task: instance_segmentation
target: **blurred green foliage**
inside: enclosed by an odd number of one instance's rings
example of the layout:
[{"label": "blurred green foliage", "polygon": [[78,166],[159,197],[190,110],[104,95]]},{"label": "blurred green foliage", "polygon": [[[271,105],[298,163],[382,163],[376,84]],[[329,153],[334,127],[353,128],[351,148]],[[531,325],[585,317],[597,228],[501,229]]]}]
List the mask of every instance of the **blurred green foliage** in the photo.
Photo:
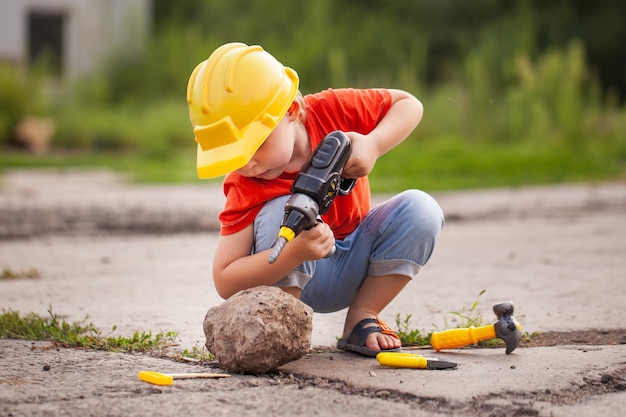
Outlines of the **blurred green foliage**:
[{"label": "blurred green foliage", "polygon": [[[380,159],[371,177],[375,192],[411,187],[431,189],[514,185],[533,183],[620,178],[626,173],[626,110],[623,96],[626,89],[626,50],[617,39],[626,39],[626,32],[619,18],[626,13],[626,3],[603,0],[542,1],[440,0],[433,2],[406,0],[319,0],[312,2],[185,0],[153,0],[153,36],[142,55],[119,54],[96,74],[58,90],[49,104],[40,77],[21,77],[16,72],[0,66],[0,144],[9,142],[11,130],[22,115],[37,113],[53,115],[58,126],[53,140],[55,149],[89,152],[125,152],[112,165],[134,166],[144,180],[158,181],[193,178],[193,142],[185,100],[186,83],[193,68],[221,44],[232,41],[259,44],[300,75],[303,94],[331,87],[390,87],[404,89],[416,95],[425,105],[425,119],[402,146]],[[39,160],[39,165],[94,161],[93,157],[70,158],[56,154]],[[2,152],[0,165],[11,168],[27,162],[22,156]],[[160,163],[164,168],[147,176],[141,171]],[[129,154],[143,162],[126,160]],[[173,175],[187,169],[191,175]]]},{"label": "blurred green foliage", "polygon": [[41,90],[44,87],[43,80],[45,73],[45,66],[36,66],[27,77],[25,76],[12,66],[0,64],[0,144],[4,143],[12,139],[13,133],[13,129],[24,115],[35,115],[40,116],[48,113],[49,109],[45,93]]}]

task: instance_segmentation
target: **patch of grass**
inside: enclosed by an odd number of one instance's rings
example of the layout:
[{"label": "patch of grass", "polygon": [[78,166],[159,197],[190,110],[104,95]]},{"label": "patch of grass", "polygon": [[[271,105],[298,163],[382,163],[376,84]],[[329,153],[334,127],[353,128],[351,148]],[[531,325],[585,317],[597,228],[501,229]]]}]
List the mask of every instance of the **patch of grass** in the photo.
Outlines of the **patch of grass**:
[{"label": "patch of grass", "polygon": [[200,348],[194,345],[191,350],[185,349],[177,355],[182,360],[190,361],[205,362],[215,360],[215,355],[210,352],[204,347]]},{"label": "patch of grass", "polygon": [[534,143],[524,142],[510,144],[481,142],[473,143],[465,139],[451,136],[420,140],[409,139],[380,158],[370,176],[372,192],[389,193],[412,188],[431,191],[505,187],[517,187],[529,185],[554,184],[575,182],[615,180],[626,176],[626,140],[591,140],[577,147],[558,144],[538,145]]},{"label": "patch of grass", "polygon": [[539,336],[541,334],[537,331],[535,331],[531,333],[527,332],[522,333],[521,340],[520,338],[520,343],[527,342],[527,343],[533,341],[531,340]]},{"label": "patch of grass", "polygon": [[[401,341],[403,346],[426,346],[430,345],[430,340],[432,332],[427,333],[418,329],[412,328],[410,323],[412,316],[411,314],[406,314],[403,319],[398,312],[395,319],[396,325],[396,332]],[[453,315],[453,321],[457,322],[455,326],[451,327],[446,317],[444,320],[444,329],[477,327],[483,324],[481,313],[477,311],[478,303],[478,298],[484,294],[487,290],[482,290],[468,311],[464,308],[459,311],[453,311],[448,314]],[[494,343],[489,341],[484,341],[487,343]]]},{"label": "patch of grass", "polygon": [[55,152],[48,155],[36,156],[13,150],[3,149],[0,153],[0,173],[13,169],[60,169],[64,170],[79,169],[107,169],[122,174],[130,180],[137,183],[192,183],[201,181],[197,178],[195,154],[192,155],[188,152],[173,152],[166,157],[159,158],[152,156],[129,152],[118,151],[96,152]]},{"label": "patch of grass", "polygon": [[398,312],[395,319],[396,325],[396,333],[400,339],[403,346],[426,346],[430,344],[430,337],[432,332],[425,335],[423,332],[418,329],[412,329],[410,323],[412,316],[411,314],[406,314],[403,320]]},{"label": "patch of grass", "polygon": [[31,268],[19,271],[16,271],[11,268],[5,267],[7,268],[3,268],[0,274],[0,280],[4,280],[27,279],[37,279],[41,277],[40,272],[35,268]]},{"label": "patch of grass", "polygon": [[[475,301],[469,309],[462,308],[460,311],[452,311],[448,313],[453,316],[453,321],[456,322],[455,327],[450,327],[447,320],[444,317],[445,329],[452,328],[462,328],[479,327],[493,323],[485,323],[483,320],[482,313],[477,310],[480,297],[487,291],[483,288],[479,293]],[[477,346],[487,348],[495,348],[504,346],[504,342],[498,338],[478,341]]]},{"label": "patch of grass", "polygon": [[483,289],[479,293],[477,298],[469,309],[467,311],[464,307],[459,311],[452,311],[448,313],[453,316],[453,320],[457,324],[453,327],[449,326],[448,322],[446,318],[444,318],[444,329],[455,328],[460,328],[479,327],[483,325],[482,313],[476,310],[479,304],[479,298],[487,291]]},{"label": "patch of grass", "polygon": [[[612,180],[626,178],[626,141],[622,138],[590,139],[574,146],[568,143],[539,143],[531,141],[508,142],[472,141],[455,134],[421,138],[409,138],[400,146],[393,149],[378,160],[369,178],[373,193],[392,193],[412,188],[430,191],[486,188]],[[190,139],[186,145],[170,146],[153,144],[153,148],[138,146],[134,148],[81,148],[68,152],[57,146],[50,155],[35,156],[7,148],[0,149],[0,171],[13,169],[52,168],[104,168],[125,174],[133,181],[141,183],[194,183],[221,182],[220,178],[213,180],[198,180],[196,172],[196,150]]]},{"label": "patch of grass", "polygon": [[80,322],[68,323],[65,319],[61,319],[54,313],[51,306],[48,310],[49,317],[42,317],[32,312],[22,317],[18,312],[3,309],[0,315],[0,338],[41,341],[39,340],[52,341],[64,347],[81,348],[119,352],[139,352],[156,351],[170,346],[174,341],[177,333],[171,332],[152,334],[152,332],[135,332],[132,337],[116,336],[105,337],[92,323],[88,323],[86,319]]}]

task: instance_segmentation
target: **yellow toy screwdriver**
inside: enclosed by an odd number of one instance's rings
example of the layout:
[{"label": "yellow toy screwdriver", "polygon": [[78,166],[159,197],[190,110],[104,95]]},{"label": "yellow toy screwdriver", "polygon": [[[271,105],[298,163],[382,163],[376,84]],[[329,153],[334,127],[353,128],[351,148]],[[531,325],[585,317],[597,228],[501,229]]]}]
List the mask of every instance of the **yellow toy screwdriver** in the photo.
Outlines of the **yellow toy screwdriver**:
[{"label": "yellow toy screwdriver", "polygon": [[229,374],[207,373],[180,373],[166,374],[150,371],[140,371],[138,374],[138,378],[142,381],[157,385],[166,386],[173,385],[173,380],[176,379],[209,378],[226,378],[231,376]]},{"label": "yellow toy screwdriver", "polygon": [[519,344],[521,336],[521,327],[515,320],[513,316],[514,307],[512,302],[508,301],[493,306],[493,310],[499,320],[491,325],[484,326],[445,330],[440,332],[433,332],[431,336],[431,345],[437,351],[462,347],[471,344],[475,344],[481,341],[495,338],[499,338],[505,341],[506,345],[506,354],[511,353]]}]

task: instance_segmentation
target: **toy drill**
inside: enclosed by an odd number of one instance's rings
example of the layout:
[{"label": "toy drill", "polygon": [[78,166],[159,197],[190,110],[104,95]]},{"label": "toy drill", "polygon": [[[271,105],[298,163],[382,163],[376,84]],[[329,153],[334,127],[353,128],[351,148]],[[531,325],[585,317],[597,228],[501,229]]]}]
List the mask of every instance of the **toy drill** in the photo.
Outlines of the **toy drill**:
[{"label": "toy drill", "polygon": [[274,263],[287,243],[304,231],[310,229],[321,221],[321,217],[328,209],[337,195],[346,195],[351,192],[356,180],[342,178],[341,174],[350,154],[350,142],[347,136],[342,131],[334,131],[327,135],[314,151],[311,157],[304,165],[296,177],[290,190],[291,195],[285,205],[285,213],[280,230],[269,257],[269,263]]}]

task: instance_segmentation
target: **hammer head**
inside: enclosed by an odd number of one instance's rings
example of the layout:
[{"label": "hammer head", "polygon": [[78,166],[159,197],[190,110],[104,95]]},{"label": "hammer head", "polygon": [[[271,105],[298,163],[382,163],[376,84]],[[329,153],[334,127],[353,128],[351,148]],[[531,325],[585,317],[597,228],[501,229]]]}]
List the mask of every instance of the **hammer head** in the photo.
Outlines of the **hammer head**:
[{"label": "hammer head", "polygon": [[520,327],[513,317],[514,308],[512,300],[504,303],[497,304],[493,306],[493,310],[498,319],[494,326],[496,337],[505,341],[506,345],[506,354],[509,354],[516,349],[519,344],[521,337],[521,332]]}]

